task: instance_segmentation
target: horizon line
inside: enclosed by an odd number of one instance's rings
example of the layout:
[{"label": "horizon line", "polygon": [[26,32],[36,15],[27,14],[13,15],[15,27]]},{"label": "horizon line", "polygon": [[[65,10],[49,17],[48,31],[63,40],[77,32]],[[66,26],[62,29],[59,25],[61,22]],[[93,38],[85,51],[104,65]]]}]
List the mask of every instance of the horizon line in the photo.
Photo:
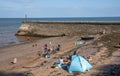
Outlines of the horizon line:
[{"label": "horizon line", "polygon": [[[100,18],[105,17],[103,18],[108,17],[120,17],[120,16],[95,16],[91,17],[93,16],[90,16],[86,17],[27,17],[30,18]],[[5,18],[26,18],[24,17],[2,17]]]}]

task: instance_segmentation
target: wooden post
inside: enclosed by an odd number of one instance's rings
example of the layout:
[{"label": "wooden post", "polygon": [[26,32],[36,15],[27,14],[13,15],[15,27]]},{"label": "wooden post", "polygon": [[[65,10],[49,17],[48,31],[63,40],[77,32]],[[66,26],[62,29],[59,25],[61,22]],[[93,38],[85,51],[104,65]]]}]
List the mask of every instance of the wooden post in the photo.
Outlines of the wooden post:
[{"label": "wooden post", "polygon": [[25,14],[25,22],[27,22],[27,14]]}]

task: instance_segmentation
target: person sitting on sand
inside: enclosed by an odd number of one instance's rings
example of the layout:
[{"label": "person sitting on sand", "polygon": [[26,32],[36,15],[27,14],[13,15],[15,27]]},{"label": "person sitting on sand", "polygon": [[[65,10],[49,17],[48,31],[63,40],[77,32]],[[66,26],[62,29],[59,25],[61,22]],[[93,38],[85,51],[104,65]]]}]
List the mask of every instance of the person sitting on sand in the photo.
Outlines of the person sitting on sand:
[{"label": "person sitting on sand", "polygon": [[60,51],[61,46],[62,45],[58,44],[56,50],[59,51]]},{"label": "person sitting on sand", "polygon": [[45,44],[44,47],[44,51],[46,52],[48,48],[47,44]]},{"label": "person sitting on sand", "polygon": [[53,66],[51,67],[57,68],[61,68],[64,63],[64,61],[62,57],[60,57],[58,61],[54,62]]},{"label": "person sitting on sand", "polygon": [[47,44],[45,44],[42,48],[42,52],[40,56],[46,57],[45,56],[46,52],[47,54],[48,48]]},{"label": "person sitting on sand", "polygon": [[54,50],[54,46],[50,46],[52,47],[48,47],[50,48],[46,50],[46,57],[47,55],[49,59],[50,57],[50,56]]},{"label": "person sitting on sand", "polygon": [[45,44],[43,48],[44,50],[44,54],[47,52],[48,48],[47,44]]},{"label": "person sitting on sand", "polygon": [[88,59],[89,63],[90,62],[92,61],[92,57],[89,56]]},{"label": "person sitting on sand", "polygon": [[68,65],[70,64],[70,59],[71,58],[67,57],[66,58],[64,61],[65,64]]},{"label": "person sitting on sand", "polygon": [[52,52],[54,54],[58,51],[60,51],[61,45],[59,43],[57,46]]},{"label": "person sitting on sand", "polygon": [[54,51],[54,46],[52,46],[49,48],[51,53],[52,52]]},{"label": "person sitting on sand", "polygon": [[46,52],[45,56],[46,58],[50,58],[50,55],[51,53],[49,48]]},{"label": "person sitting on sand", "polygon": [[59,64],[64,64],[64,61],[62,57],[60,57],[59,62]]}]

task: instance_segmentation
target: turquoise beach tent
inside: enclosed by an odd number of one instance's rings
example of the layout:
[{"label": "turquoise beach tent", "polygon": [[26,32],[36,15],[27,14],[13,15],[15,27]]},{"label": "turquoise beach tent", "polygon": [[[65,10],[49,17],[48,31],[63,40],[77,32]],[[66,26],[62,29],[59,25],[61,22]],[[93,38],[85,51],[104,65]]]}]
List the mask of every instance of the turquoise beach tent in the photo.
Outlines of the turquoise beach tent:
[{"label": "turquoise beach tent", "polygon": [[71,58],[71,62],[69,66],[67,66],[67,68],[69,73],[76,72],[84,72],[91,69],[92,67],[92,65],[85,59],[81,56],[79,55],[73,55]]}]

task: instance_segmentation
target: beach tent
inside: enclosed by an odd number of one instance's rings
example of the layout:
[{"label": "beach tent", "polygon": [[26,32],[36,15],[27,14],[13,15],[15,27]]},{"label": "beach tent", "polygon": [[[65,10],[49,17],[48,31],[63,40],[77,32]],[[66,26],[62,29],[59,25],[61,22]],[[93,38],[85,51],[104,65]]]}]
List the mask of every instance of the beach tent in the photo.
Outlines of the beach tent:
[{"label": "beach tent", "polygon": [[84,72],[91,69],[92,67],[92,65],[85,59],[81,56],[79,55],[73,55],[71,58],[71,62],[69,66],[67,66],[67,68],[69,73],[76,72]]}]

